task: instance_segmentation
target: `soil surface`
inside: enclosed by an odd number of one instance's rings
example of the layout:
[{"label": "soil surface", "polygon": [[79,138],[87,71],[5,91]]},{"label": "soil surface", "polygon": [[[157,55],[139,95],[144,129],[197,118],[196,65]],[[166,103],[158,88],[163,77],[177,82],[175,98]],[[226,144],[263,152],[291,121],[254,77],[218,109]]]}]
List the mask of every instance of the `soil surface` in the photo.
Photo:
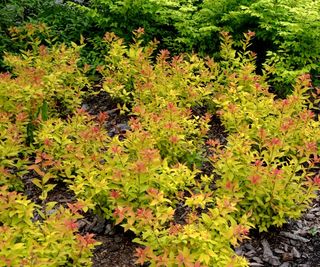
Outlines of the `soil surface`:
[{"label": "soil surface", "polygon": [[[309,209],[299,220],[289,222],[279,229],[274,228],[265,233],[260,233],[256,231],[251,231],[249,235],[249,239],[242,243],[240,247],[235,248],[236,253],[247,258],[251,266],[310,267],[315,267],[320,266],[320,196],[318,196]],[[90,212],[84,215],[84,218],[78,221],[79,229],[80,233],[95,233],[95,239],[101,243],[95,249],[92,261],[94,267],[133,267],[139,265],[135,265],[135,249],[140,246],[134,243],[133,244],[134,234],[130,232],[124,232],[122,228],[114,225],[110,222]],[[123,135],[128,128],[127,124],[128,118],[124,116],[120,116],[117,106],[107,93],[102,92],[87,99],[82,107],[92,114],[97,114],[100,112],[107,112],[109,116],[108,122],[105,126],[110,136]],[[67,189],[67,185],[63,183],[59,183],[49,194],[47,201],[55,201],[62,205],[75,201],[75,197],[73,193]],[[219,139],[221,143],[226,144],[226,135],[225,131],[217,117],[213,117],[209,134],[209,138],[214,138]],[[29,177],[25,177],[25,194],[31,199],[37,203],[42,203],[39,199],[40,191],[31,181]],[[189,212],[182,206],[177,209],[176,217],[177,221],[183,224],[184,216]],[[212,173],[212,164],[204,164],[201,170],[205,173]],[[203,111],[194,110],[198,114]]]}]

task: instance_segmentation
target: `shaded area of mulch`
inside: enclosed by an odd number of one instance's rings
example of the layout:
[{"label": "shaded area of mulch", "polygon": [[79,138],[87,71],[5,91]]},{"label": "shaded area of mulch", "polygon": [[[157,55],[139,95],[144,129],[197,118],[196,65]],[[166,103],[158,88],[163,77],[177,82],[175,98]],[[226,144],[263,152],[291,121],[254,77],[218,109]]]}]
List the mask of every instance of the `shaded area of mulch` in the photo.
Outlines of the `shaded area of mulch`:
[{"label": "shaded area of mulch", "polygon": [[94,255],[92,259],[93,267],[107,267],[111,266],[118,267],[131,267],[135,266],[135,255],[134,257],[135,249],[140,246],[132,242],[133,238],[135,237],[133,233],[129,231],[124,233],[123,229],[119,226],[115,226],[107,220],[92,213],[87,213],[84,218],[78,221],[79,229],[80,232],[85,233],[89,232],[95,234],[95,239],[102,244],[96,247],[94,251]]},{"label": "shaded area of mulch", "polygon": [[93,267],[131,267],[138,266],[134,264],[135,260],[134,254],[135,248],[139,247],[136,244],[132,243],[132,239],[124,234],[118,234],[110,237],[104,236],[99,236],[95,239],[103,243],[95,249],[93,260],[92,258],[93,263]]},{"label": "shaded area of mulch", "polygon": [[237,254],[244,256],[249,260],[251,266],[259,266],[304,267],[315,267],[320,266],[320,198],[318,197],[316,201],[314,201],[310,209],[303,215],[301,219],[294,221],[290,221],[282,227],[278,229],[271,229],[266,233],[251,233],[251,239],[243,243],[240,247],[236,249]]}]

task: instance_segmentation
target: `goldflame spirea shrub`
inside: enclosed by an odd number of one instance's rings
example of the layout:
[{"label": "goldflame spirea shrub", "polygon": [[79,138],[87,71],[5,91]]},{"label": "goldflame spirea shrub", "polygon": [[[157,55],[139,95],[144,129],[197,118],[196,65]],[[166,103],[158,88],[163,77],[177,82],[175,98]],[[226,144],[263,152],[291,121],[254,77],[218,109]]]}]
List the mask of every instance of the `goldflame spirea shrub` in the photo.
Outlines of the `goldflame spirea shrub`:
[{"label": "goldflame spirea shrub", "polygon": [[[228,138],[228,144],[224,147],[213,141],[214,150],[213,163],[215,170],[221,177],[217,182],[218,187],[217,194],[221,196],[227,196],[234,197],[238,202],[238,214],[245,213],[250,214],[252,222],[262,231],[266,231],[270,225],[281,226],[289,218],[298,218],[315,196],[315,191],[319,185],[319,177],[314,177],[319,165],[319,141],[320,125],[316,114],[308,108],[313,104],[308,100],[312,96],[319,103],[319,94],[311,93],[310,75],[303,75],[298,79],[292,94],[285,99],[275,99],[274,95],[269,93],[267,84],[262,79],[254,73],[254,66],[251,59],[245,60],[239,64],[229,55],[224,59],[236,67],[232,72],[226,73],[224,86],[216,86],[217,94],[214,101],[219,107],[218,113],[229,134]],[[246,36],[247,40],[254,34],[250,33]],[[225,34],[224,38],[229,40],[229,36]]]},{"label": "goldflame spirea shrub", "polygon": [[[109,137],[103,127],[107,115],[102,113],[95,117],[89,115],[82,110],[78,110],[74,115],[64,121],[58,118],[49,119],[43,122],[35,134],[36,158],[32,167],[39,176],[36,183],[41,185],[53,182],[46,177],[58,177],[68,183],[79,199],[87,202],[107,218],[113,218],[117,224],[121,224],[126,230],[134,231],[138,236],[136,241],[146,246],[146,250],[140,250],[138,262],[151,262],[152,266],[160,265],[173,266],[178,262],[179,266],[204,266],[233,264],[237,266],[246,266],[246,261],[234,254],[231,245],[236,245],[247,233],[250,226],[245,215],[238,222],[228,215],[234,210],[235,203],[226,198],[216,199],[209,187],[212,177],[203,176],[199,177],[199,171],[193,168],[189,161],[184,159],[189,155],[183,150],[190,147],[189,153],[202,153],[201,140],[208,130],[209,114],[202,118],[193,118],[189,109],[196,101],[188,95],[197,90],[203,95],[198,101],[203,101],[207,95],[205,86],[193,72],[205,63],[196,57],[187,75],[182,67],[190,65],[181,58],[172,66],[165,59],[160,59],[158,70],[162,75],[155,76],[153,98],[143,97],[133,89],[131,96],[128,100],[127,106],[133,105],[133,115],[129,122],[130,129],[125,135],[124,140]],[[145,66],[153,67],[151,61],[142,54],[132,58],[128,67],[121,61],[126,59],[121,53],[127,52],[125,46],[120,50],[121,56],[114,54],[113,59],[118,57],[121,62],[106,65],[105,72],[107,68],[123,68],[136,73],[134,66],[141,68],[134,60],[145,60]],[[175,222],[174,213],[180,202],[184,202],[192,211],[186,218],[186,225],[181,225]],[[125,71],[105,73],[106,82],[113,78],[121,86],[120,81],[126,86]],[[197,209],[204,209],[211,206],[210,213],[204,212],[198,217]],[[189,84],[189,90],[186,95],[182,89],[182,83]],[[138,44],[130,50],[135,54],[142,49]],[[168,80],[170,91],[165,86],[161,79],[167,76]],[[134,75],[132,83],[139,82],[139,74]],[[179,76],[175,77],[174,69],[181,69]],[[181,90],[174,98],[175,90]],[[181,162],[189,163],[189,168]],[[191,193],[184,196],[186,190]],[[182,145],[176,145],[180,141]]]},{"label": "goldflame spirea shrub", "polygon": [[83,236],[77,233],[77,225],[76,220],[81,217],[78,212],[82,206],[81,203],[75,204],[69,204],[72,210],[63,207],[53,209],[54,203],[48,203],[45,213],[42,213],[43,219],[36,221],[33,220],[35,212],[39,207],[33,203],[24,196],[15,192],[9,192],[7,187],[0,187],[0,232],[1,236],[0,243],[0,266],[6,267],[11,266],[91,266],[91,262],[92,250],[96,242],[91,234],[87,234]]},{"label": "goldflame spirea shrub", "polygon": [[190,108],[202,104],[210,94],[210,87],[208,83],[211,73],[204,61],[195,55],[183,55],[177,56],[170,62],[170,52],[163,49],[156,58],[156,62],[154,64],[151,57],[156,48],[156,43],[152,42],[146,47],[141,47],[141,37],[144,32],[142,28],[135,32],[135,42],[128,48],[124,45],[123,40],[110,33],[105,34],[104,41],[109,48],[109,52],[105,59],[105,65],[98,68],[101,74],[105,77],[103,87],[110,94],[123,100],[125,104],[133,106],[132,112],[136,117],[130,121],[143,129],[147,129],[155,140],[162,156],[172,163],[179,161],[192,164],[201,162],[201,143],[208,130],[209,114],[200,118],[192,115]]},{"label": "goldflame spirea shrub", "polygon": [[[87,83],[87,79],[77,65],[79,58],[79,51],[81,47],[74,46],[70,47],[63,45],[57,45],[49,48],[42,45],[37,46],[36,39],[32,50],[23,51],[20,55],[8,54],[4,57],[4,61],[11,69],[11,73],[4,73],[0,74],[0,101],[1,155],[1,170],[0,185],[5,184],[7,179],[11,180],[10,187],[22,187],[18,180],[12,183],[14,178],[6,168],[15,168],[16,178],[19,171],[23,172],[23,166],[26,162],[27,154],[32,152],[26,144],[31,145],[34,138],[34,130],[45,120],[52,117],[64,117],[80,105],[83,93],[81,90]],[[32,30],[26,34],[32,35]],[[34,27],[34,32],[39,28]]]},{"label": "goldflame spirea shrub", "polygon": [[[79,213],[82,209],[87,210],[83,203],[69,204],[69,208],[58,207],[55,202],[47,202],[46,197],[48,192],[54,188],[55,184],[50,179],[56,178],[50,174],[41,176],[42,172],[40,168],[35,165],[31,166],[34,155],[34,134],[37,128],[41,128],[43,122],[53,117],[63,117],[80,104],[82,93],[80,89],[86,84],[86,79],[77,67],[78,49],[75,45],[72,49],[62,45],[49,48],[34,44],[34,49],[26,51],[19,55],[7,54],[4,61],[11,67],[11,73],[0,73],[0,146],[1,150],[0,161],[0,237],[0,266],[91,266],[92,250],[96,244],[92,234],[80,235],[77,231],[77,220],[82,217]],[[32,178],[33,183],[42,189],[42,193],[40,197],[41,205],[36,205],[24,196],[12,190],[22,190],[22,177],[27,174]],[[38,157],[35,162],[43,162]],[[42,155],[48,162],[49,159]]]}]

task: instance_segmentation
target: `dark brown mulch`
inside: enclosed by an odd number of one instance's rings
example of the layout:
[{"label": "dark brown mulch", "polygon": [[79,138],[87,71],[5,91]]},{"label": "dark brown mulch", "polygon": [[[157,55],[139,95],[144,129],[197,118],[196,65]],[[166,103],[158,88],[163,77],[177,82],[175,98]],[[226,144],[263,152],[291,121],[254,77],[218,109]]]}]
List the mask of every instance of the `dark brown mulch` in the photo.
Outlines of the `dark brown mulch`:
[{"label": "dark brown mulch", "polygon": [[136,247],[139,247],[133,243],[132,244],[131,238],[124,235],[118,235],[120,234],[109,237],[103,236],[99,236],[95,239],[103,243],[95,249],[93,260],[92,258],[93,263],[93,267],[131,267],[138,266],[134,264],[135,260],[134,253]]},{"label": "dark brown mulch", "polygon": [[95,267],[107,267],[111,266],[118,267],[130,267],[137,266],[133,263],[136,261],[134,254],[136,248],[140,246],[131,242],[135,236],[131,231],[124,232],[122,228],[118,226],[115,226],[107,220],[89,212],[84,218],[78,221],[79,229],[80,232],[85,233],[89,232],[95,234],[95,238],[98,242],[102,243],[96,247],[94,251],[94,255],[92,259],[93,265]]},{"label": "dark brown mulch", "polygon": [[240,247],[236,249],[237,254],[244,256],[249,260],[251,266],[265,266],[298,267],[313,267],[320,266],[320,199],[318,198],[307,212],[303,215],[301,219],[294,221],[290,221],[281,228],[277,229],[271,229],[266,233],[251,233],[251,239],[243,243]]}]

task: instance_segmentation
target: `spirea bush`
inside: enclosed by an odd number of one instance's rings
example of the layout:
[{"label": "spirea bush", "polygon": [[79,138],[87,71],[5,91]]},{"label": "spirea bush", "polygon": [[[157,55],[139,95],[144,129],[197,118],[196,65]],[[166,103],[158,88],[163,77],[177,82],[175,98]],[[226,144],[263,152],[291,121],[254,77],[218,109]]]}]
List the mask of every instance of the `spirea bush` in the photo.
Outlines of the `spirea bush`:
[{"label": "spirea bush", "polygon": [[[281,226],[289,218],[298,218],[316,196],[315,192],[319,185],[315,170],[319,164],[319,122],[316,115],[309,108],[313,106],[309,100],[311,88],[310,75],[301,76],[294,87],[292,94],[285,99],[275,99],[274,95],[268,92],[268,87],[263,78],[254,74],[254,66],[251,59],[244,60],[240,63],[230,58],[230,54],[225,60],[236,66],[233,72],[225,72],[225,85],[216,87],[218,93],[214,101],[219,107],[218,113],[224,125],[229,133],[227,146],[223,147],[217,142],[213,141],[209,142],[213,145],[213,154],[212,158],[215,171],[221,177],[217,182],[218,187],[217,194],[221,196],[233,196],[237,201],[240,214],[246,213],[251,215],[252,222],[262,231],[266,231],[271,225]],[[247,40],[254,34],[250,33],[246,35]],[[224,34],[225,38],[229,39],[229,35]],[[313,97],[319,98],[319,94]]]},{"label": "spirea bush", "polygon": [[0,266],[84,266],[90,266],[91,262],[92,250],[96,243],[91,234],[87,234],[83,236],[77,233],[77,225],[76,220],[81,218],[76,207],[78,205],[69,204],[73,209],[74,213],[69,209],[61,207],[59,208],[54,208],[54,203],[48,203],[45,213],[42,213],[43,217],[41,220],[35,220],[34,216],[39,208],[24,196],[15,192],[8,191],[8,188],[4,186],[0,188],[0,232],[1,236],[0,245]]}]

